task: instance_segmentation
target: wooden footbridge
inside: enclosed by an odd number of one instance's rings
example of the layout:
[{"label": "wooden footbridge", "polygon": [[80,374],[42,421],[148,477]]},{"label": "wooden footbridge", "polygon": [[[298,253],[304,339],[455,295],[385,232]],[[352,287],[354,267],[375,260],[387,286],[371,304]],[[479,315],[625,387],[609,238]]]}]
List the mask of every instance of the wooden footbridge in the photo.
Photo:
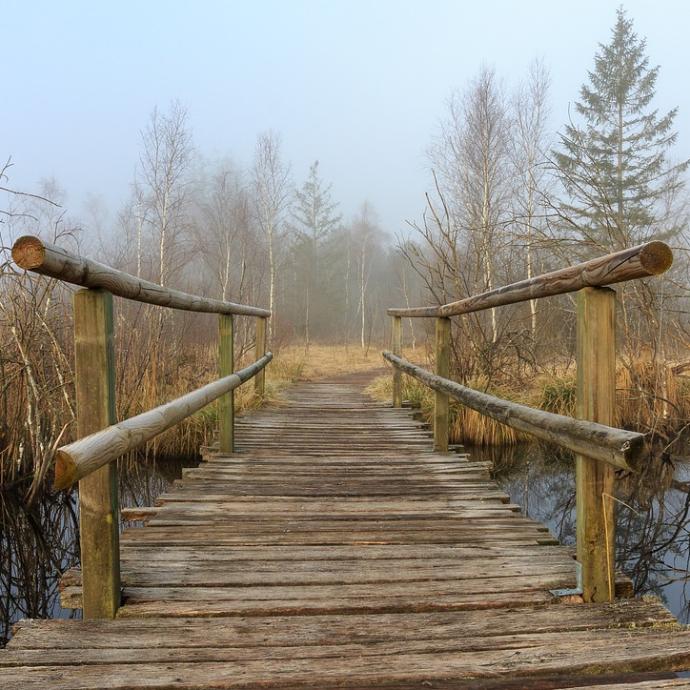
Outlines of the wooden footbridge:
[{"label": "wooden footbridge", "polygon": [[[630,598],[629,583],[613,571],[612,493],[615,467],[632,471],[645,459],[641,435],[612,428],[613,292],[603,285],[662,272],[671,262],[665,246],[655,243],[480,296],[467,301],[412,313],[393,309],[393,353],[384,354],[395,368],[393,406],[368,398],[362,375],[294,385],[282,400],[234,421],[231,391],[253,375],[262,396],[262,371],[271,356],[264,352],[266,311],[196,298],[160,288],[26,237],[14,248],[18,265],[87,287],[74,295],[80,440],[60,449],[56,463],[57,486],[80,482],[82,570],[64,574],[63,604],[83,608],[85,620],[25,620],[16,625],[14,638],[0,655],[0,688],[280,688],[421,689],[690,688],[690,682],[674,672],[690,670],[690,635],[657,600]],[[448,317],[474,309],[580,289],[578,351],[580,401],[577,420],[522,407],[460,386],[447,378]],[[221,313],[221,379],[165,406],[115,425],[112,416],[112,367],[111,294],[172,306]],[[487,466],[448,451],[448,396],[512,425],[578,451],[578,552],[558,544],[545,527],[523,516],[489,477]],[[144,522],[119,534],[113,460],[218,397],[223,409],[218,447],[206,451],[201,467],[189,469],[156,506],[126,516]],[[400,357],[400,319],[404,314],[437,318],[436,375],[423,371]],[[401,402],[400,373],[423,380],[437,392],[433,442],[425,428]],[[258,317],[256,364],[232,373],[232,319],[235,313]]]}]

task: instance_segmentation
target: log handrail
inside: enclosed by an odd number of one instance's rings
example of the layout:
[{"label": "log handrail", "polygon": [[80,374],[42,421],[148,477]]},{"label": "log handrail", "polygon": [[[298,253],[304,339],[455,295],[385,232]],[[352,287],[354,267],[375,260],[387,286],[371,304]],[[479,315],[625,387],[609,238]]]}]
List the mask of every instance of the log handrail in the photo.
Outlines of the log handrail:
[{"label": "log handrail", "polygon": [[96,261],[70,252],[62,248],[45,242],[36,236],[27,235],[19,238],[14,244],[12,250],[12,258],[19,267],[39,274],[49,276],[79,286],[95,289],[104,289],[114,295],[135,301],[182,310],[206,313],[253,316],[267,318],[271,315],[269,310],[195,295],[147,281]]},{"label": "log handrail", "polygon": [[392,316],[409,317],[447,317],[470,313],[500,306],[556,295],[576,292],[585,287],[602,287],[622,282],[661,274],[671,266],[673,259],[672,251],[665,242],[653,241],[644,244],[541,275],[440,306],[401,308],[388,308],[388,314]]},{"label": "log handrail", "polygon": [[[576,452],[576,490],[577,558],[582,567],[582,593],[585,601],[606,601],[614,598],[615,551],[614,492],[615,469],[637,470],[648,453],[644,435],[608,426],[615,421],[615,292],[608,286],[627,281],[662,274],[672,265],[672,250],[663,242],[654,241],[439,306],[387,309],[392,318],[392,343],[395,353],[383,352],[384,358],[393,365],[393,407],[401,407],[400,370],[435,390],[433,425],[434,450],[447,453],[449,433],[448,402],[451,396],[473,410],[513,428]],[[458,384],[448,378],[448,354],[451,336],[450,317],[572,292],[577,292],[577,418],[550,413],[496,397]],[[403,317],[436,317],[436,374],[429,372],[403,359],[401,332]]]},{"label": "log handrail", "polygon": [[96,432],[57,449],[56,458],[54,489],[65,489],[92,472],[142,445],[253,377],[262,370],[272,360],[273,354],[269,352],[250,365],[230,375],[212,382],[174,400]]},{"label": "log handrail", "polygon": [[383,351],[383,357],[398,369],[418,380],[433,390],[446,394],[472,409],[510,427],[592,458],[606,462],[620,469],[631,470],[638,468],[645,454],[644,434],[620,429],[588,421],[544,411],[484,393],[436,375],[388,351]]},{"label": "log handrail", "polygon": [[[271,315],[270,310],[194,295],[150,282],[46,242],[35,236],[26,235],[15,241],[11,256],[20,268],[86,288],[73,293],[75,348],[75,392],[77,403],[77,435],[81,438],[56,450],[54,488],[64,489],[79,481],[80,540],[83,577],[83,614],[85,619],[114,618],[121,603],[119,533],[119,497],[116,459],[140,446],[215,400],[219,400],[219,449],[221,453],[234,453],[234,389],[263,371],[273,355],[266,351],[266,321]],[[116,424],[113,316],[113,296],[158,306],[217,315],[219,322],[219,379],[160,406]],[[256,317],[256,362],[238,371],[234,371],[234,316]],[[261,400],[264,395],[264,378],[262,374],[257,380],[255,395]]]}]

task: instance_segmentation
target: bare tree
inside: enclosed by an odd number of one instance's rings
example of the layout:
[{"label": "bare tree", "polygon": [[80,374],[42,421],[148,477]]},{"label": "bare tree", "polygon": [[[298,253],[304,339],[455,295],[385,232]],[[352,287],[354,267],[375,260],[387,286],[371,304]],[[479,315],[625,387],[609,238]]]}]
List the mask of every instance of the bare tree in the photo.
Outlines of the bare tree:
[{"label": "bare tree", "polygon": [[231,298],[240,301],[246,300],[246,280],[250,252],[256,248],[251,225],[250,196],[241,172],[226,161],[220,165],[197,193],[197,204],[200,216],[194,228],[194,234],[199,255],[203,264],[213,278],[213,289],[222,300]]},{"label": "bare tree", "polygon": [[[549,114],[548,95],[550,80],[548,71],[542,61],[536,60],[531,63],[527,79],[517,88],[513,103],[513,132],[511,150],[513,169],[515,216],[518,229],[517,235],[524,244],[527,279],[534,276],[535,247],[539,236],[543,235],[546,210],[544,203],[544,194],[549,183],[549,172],[544,164],[549,144],[547,136],[547,122]],[[537,322],[537,300],[529,300],[532,342],[536,342]]]},{"label": "bare tree", "polygon": [[[477,76],[463,92],[455,92],[449,100],[447,118],[442,122],[441,136],[431,152],[432,162],[438,171],[440,188],[448,208],[451,233],[463,235],[468,250],[478,261],[483,283],[472,287],[490,290],[495,286],[495,259],[502,243],[501,230],[505,227],[509,200],[508,168],[509,120],[505,96],[492,68],[483,67]],[[490,310],[491,342],[496,343],[499,337],[496,308]]]},{"label": "bare tree", "polygon": [[184,224],[184,215],[186,203],[187,176],[191,155],[191,136],[187,128],[187,111],[178,103],[173,101],[168,114],[162,114],[155,108],[142,135],[143,148],[140,158],[140,168],[142,192],[146,207],[149,211],[148,218],[152,233],[157,242],[158,272],[156,279],[161,285],[167,285],[170,277],[177,268],[179,245]]},{"label": "bare tree", "polygon": [[360,343],[363,351],[366,347],[366,325],[365,325],[367,309],[366,301],[368,284],[372,268],[371,255],[375,249],[375,245],[381,232],[378,226],[375,213],[369,202],[364,202],[361,206],[359,211],[352,224],[352,234],[358,250],[358,291],[359,297],[358,310],[360,319]]},{"label": "bare tree", "polygon": [[269,340],[272,339],[274,323],[276,318],[275,311],[276,270],[277,262],[277,242],[285,213],[289,205],[291,192],[290,167],[282,161],[280,136],[276,132],[268,131],[258,136],[252,173],[254,191],[254,209],[258,224],[266,238],[269,264],[269,308],[272,314],[268,327]]}]

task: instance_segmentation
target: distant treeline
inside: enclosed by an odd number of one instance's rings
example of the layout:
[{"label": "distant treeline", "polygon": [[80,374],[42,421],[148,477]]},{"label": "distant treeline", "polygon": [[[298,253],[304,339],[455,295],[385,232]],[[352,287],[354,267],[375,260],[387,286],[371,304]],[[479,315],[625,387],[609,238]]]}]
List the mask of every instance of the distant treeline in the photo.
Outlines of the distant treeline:
[{"label": "distant treeline", "polygon": [[[688,162],[673,159],[675,110],[662,114],[653,106],[658,68],[651,66],[630,19],[620,10],[609,43],[601,45],[572,113],[573,119],[555,134],[549,119],[549,74],[543,63],[534,62],[524,82],[510,91],[491,68],[484,68],[464,87],[451,93],[438,130],[430,134],[428,206],[423,218],[411,219],[406,229],[381,227],[374,206],[365,200],[353,218],[343,218],[336,194],[315,161],[304,180],[295,180],[276,131],[258,135],[252,160],[241,166],[227,158],[209,162],[196,152],[185,109],[178,102],[153,113],[142,131],[139,158],[130,195],[113,221],[104,221],[96,206],[80,220],[67,214],[57,182],[47,182],[33,195],[11,189],[11,162],[0,170],[3,199],[0,210],[0,483],[30,480],[36,488],[48,471],[54,447],[73,432],[74,408],[70,289],[47,279],[21,274],[11,262],[8,248],[19,234],[32,233],[157,283],[232,301],[270,307],[274,315],[270,325],[271,348],[300,343],[307,352],[311,343],[353,344],[365,350],[382,345],[390,332],[385,307],[444,303],[650,239],[662,239],[674,246],[675,267],[661,278],[618,287],[619,349],[626,423],[661,435],[670,446],[684,425],[690,365],[690,305],[686,174]],[[453,319],[453,378],[484,388],[525,389],[538,377],[572,376],[574,307],[570,296],[496,309]],[[214,376],[216,325],[214,319],[119,302],[116,313],[119,415],[124,418],[185,391]],[[189,452],[212,428],[195,420],[150,451]],[[432,323],[404,319],[405,346],[424,349]],[[236,347],[240,354],[250,349],[254,332],[251,318],[237,318]]]}]

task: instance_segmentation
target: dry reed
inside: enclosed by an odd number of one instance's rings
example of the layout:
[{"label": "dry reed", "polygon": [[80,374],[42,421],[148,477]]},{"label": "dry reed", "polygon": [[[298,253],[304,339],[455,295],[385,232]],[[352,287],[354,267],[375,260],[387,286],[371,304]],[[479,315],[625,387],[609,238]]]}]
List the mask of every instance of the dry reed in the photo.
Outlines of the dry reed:
[{"label": "dry reed", "polygon": [[[619,365],[617,371],[617,412],[616,425],[625,428],[648,432],[668,438],[690,422],[690,377],[669,375],[660,383],[659,367],[648,360],[639,360],[631,366]],[[565,367],[553,366],[549,372],[536,375],[526,382],[499,382],[487,388],[485,380],[471,380],[467,385],[490,394],[558,414],[575,416],[576,381],[574,372]],[[461,405],[451,400],[450,409],[450,442],[484,446],[503,446],[528,441],[530,437]],[[403,375],[403,397],[419,408],[426,421],[431,421],[433,414],[433,393],[419,382]],[[377,378],[369,388],[370,393],[379,400],[390,400],[392,392],[392,375]]]}]

